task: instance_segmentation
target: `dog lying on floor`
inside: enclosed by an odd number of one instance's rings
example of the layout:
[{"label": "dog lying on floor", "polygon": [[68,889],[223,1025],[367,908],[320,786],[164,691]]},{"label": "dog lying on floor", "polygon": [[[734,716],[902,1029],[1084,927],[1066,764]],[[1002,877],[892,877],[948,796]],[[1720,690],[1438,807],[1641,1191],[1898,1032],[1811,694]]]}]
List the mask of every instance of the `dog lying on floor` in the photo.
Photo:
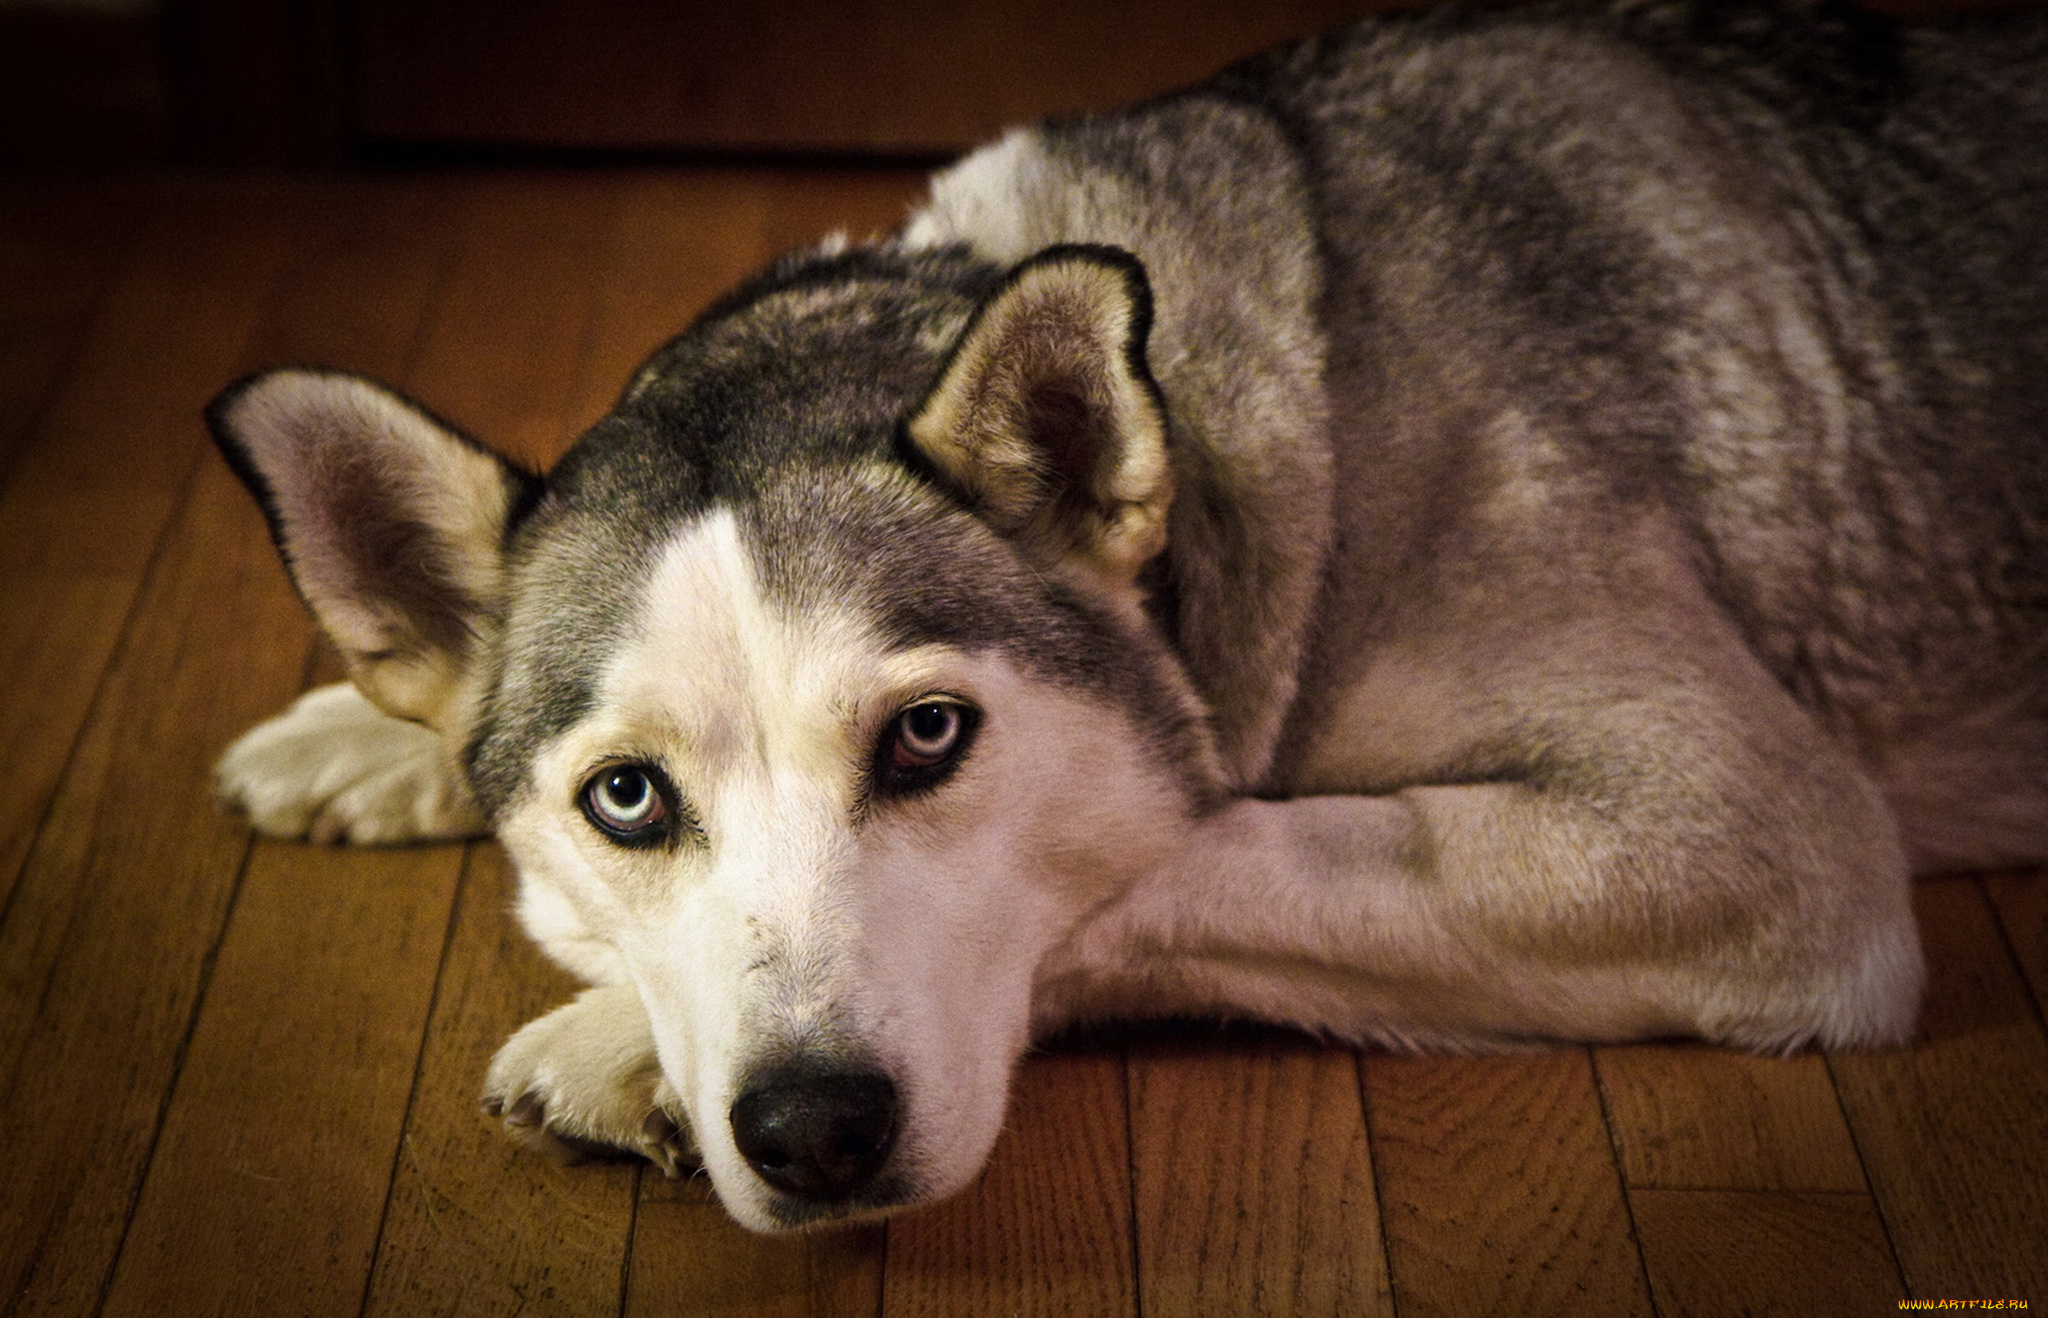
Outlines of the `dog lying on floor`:
[{"label": "dog lying on floor", "polygon": [[496,832],[519,867],[525,927],[591,989],[515,1034],[490,1068],[486,1105],[522,1136],[703,1161],[733,1216],[759,1230],[869,1217],[953,1193],[977,1174],[1001,1126],[1012,1067],[1033,1037],[1075,1021],[1170,1014],[1245,1017],[1409,1049],[1688,1035],[1755,1050],[1884,1045],[1909,1036],[1922,977],[1908,873],[2048,860],[2048,25],[2013,19],[1916,30],[1833,10],[1627,1],[1606,6],[1406,15],[1273,53],[1143,108],[1016,132],[953,167],[897,235],[787,257],[662,348],[550,474],[526,474],[384,387],[338,372],[280,369],[230,387],[209,412],[221,448],[263,506],[297,587],[347,661],[353,685],[315,691],[227,753],[221,788],[266,833],[380,843]]}]

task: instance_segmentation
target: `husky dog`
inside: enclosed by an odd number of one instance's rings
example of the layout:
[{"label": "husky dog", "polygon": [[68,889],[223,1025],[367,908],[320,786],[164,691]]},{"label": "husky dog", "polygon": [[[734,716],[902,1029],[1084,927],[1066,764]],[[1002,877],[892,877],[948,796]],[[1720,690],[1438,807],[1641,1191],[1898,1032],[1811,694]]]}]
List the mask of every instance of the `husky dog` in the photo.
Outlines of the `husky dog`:
[{"label": "husky dog", "polygon": [[221,786],[268,833],[379,842],[496,832],[519,868],[525,927],[590,989],[514,1035],[489,1071],[486,1104],[523,1137],[701,1160],[733,1216],[760,1230],[868,1217],[952,1193],[976,1175],[1000,1129],[1011,1071],[1033,1037],[1075,1021],[1168,1014],[1246,1017],[1394,1047],[1469,1050],[1685,1034],[1757,1051],[1886,1045],[1909,1037],[1922,978],[1908,874],[2048,858],[2048,23],[2021,19],[1906,30],[1845,11],[1625,2],[1398,17],[1276,52],[1140,109],[1015,132],[947,171],[897,235],[785,258],[661,349],[551,473],[526,474],[388,389],[346,374],[289,368],[237,383],[210,410],[221,448],[262,504],[297,587],[346,660],[354,685],[316,691],[228,752]]}]

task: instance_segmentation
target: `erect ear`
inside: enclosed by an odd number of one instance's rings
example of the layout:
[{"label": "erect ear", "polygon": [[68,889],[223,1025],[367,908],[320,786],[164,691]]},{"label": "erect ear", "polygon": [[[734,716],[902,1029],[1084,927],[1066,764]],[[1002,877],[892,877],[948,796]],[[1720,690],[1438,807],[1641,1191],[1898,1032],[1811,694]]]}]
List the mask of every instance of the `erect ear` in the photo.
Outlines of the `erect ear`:
[{"label": "erect ear", "polygon": [[1166,512],[1172,496],[1163,408],[1144,359],[1151,300],[1142,267],[1130,254],[1110,247],[1069,245],[1050,248],[1017,267],[972,320],[935,388],[908,425],[908,438],[923,457],[990,525],[1054,560],[1078,557],[1115,579],[1127,581],[1166,544]]},{"label": "erect ear", "polygon": [[257,375],[229,387],[208,406],[208,421],[225,458],[259,501],[296,587],[339,650],[363,694],[389,713],[445,729],[458,719],[463,679],[479,636],[495,621],[501,603],[503,534],[514,509],[537,487],[537,480],[464,437],[408,400],[368,380],[341,373],[289,368]]}]

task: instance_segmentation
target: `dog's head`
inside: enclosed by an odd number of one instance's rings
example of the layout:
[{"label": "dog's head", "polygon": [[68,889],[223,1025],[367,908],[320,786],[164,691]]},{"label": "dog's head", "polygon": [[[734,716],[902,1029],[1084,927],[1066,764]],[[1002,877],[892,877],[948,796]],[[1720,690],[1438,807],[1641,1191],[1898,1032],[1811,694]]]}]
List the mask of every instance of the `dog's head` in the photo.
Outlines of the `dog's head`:
[{"label": "dog's head", "polygon": [[295,582],[372,701],[447,736],[521,871],[523,919],[555,956],[590,977],[636,985],[721,1197],[740,1221],[762,1229],[863,1215],[951,1193],[978,1171],[999,1130],[1010,1073],[1032,1030],[1034,994],[1056,948],[1174,844],[1180,819],[1217,778],[1203,715],[1154,623],[1141,581],[1164,545],[1172,486],[1164,413],[1144,363],[1147,291],[1135,261],[1106,249],[1060,248],[1004,274],[959,254],[869,251],[791,261],[723,303],[648,364],[619,403],[545,479],[524,474],[391,392],[353,376],[293,369],[259,376],[224,393],[211,416],[225,451],[263,503]]}]

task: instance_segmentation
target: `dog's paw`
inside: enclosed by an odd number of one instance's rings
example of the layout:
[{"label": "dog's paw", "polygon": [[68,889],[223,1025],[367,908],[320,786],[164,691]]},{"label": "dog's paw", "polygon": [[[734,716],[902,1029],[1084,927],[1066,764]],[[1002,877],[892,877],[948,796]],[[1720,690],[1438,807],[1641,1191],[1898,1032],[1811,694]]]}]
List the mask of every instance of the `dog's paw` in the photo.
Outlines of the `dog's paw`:
[{"label": "dog's paw", "polygon": [[284,713],[257,726],[228,748],[215,769],[216,790],[223,803],[245,814],[257,831],[275,837],[376,844],[467,838],[487,834],[488,826],[447,760],[439,736],[430,729],[384,714],[346,682],[309,691]]},{"label": "dog's paw", "polygon": [[590,988],[570,1003],[523,1026],[499,1051],[489,1069],[482,1105],[486,1114],[501,1118],[507,1132],[516,1142],[571,1160],[585,1156],[636,1155],[650,1160],[672,1180],[699,1163],[679,1098],[660,1069],[650,1027],[636,990],[627,984]]}]

